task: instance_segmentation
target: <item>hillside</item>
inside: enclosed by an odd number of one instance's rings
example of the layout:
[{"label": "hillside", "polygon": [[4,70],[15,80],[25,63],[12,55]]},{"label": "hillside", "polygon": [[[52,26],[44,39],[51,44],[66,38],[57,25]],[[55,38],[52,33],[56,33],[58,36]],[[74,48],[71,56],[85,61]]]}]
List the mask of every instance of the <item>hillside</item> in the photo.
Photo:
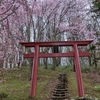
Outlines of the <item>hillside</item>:
[{"label": "hillside", "polygon": [[[20,67],[22,68],[17,69],[19,68],[10,69],[8,70],[0,69],[1,73],[0,78],[0,100],[33,100],[30,97],[30,88],[31,84],[30,77],[30,71],[29,67]],[[75,76],[75,72],[71,71],[71,67],[60,67],[55,70],[57,71],[53,71],[50,69],[39,68],[38,75],[38,76],[37,94],[34,100],[50,100],[52,93],[53,90],[57,80],[58,75],[62,73],[66,73],[68,77],[68,89],[69,93],[67,94],[71,97],[69,98],[76,98],[78,97],[77,88],[76,80]],[[85,95],[88,97],[93,98],[100,98],[100,73],[96,71],[95,71],[91,73],[82,73],[83,77],[85,91]]]}]

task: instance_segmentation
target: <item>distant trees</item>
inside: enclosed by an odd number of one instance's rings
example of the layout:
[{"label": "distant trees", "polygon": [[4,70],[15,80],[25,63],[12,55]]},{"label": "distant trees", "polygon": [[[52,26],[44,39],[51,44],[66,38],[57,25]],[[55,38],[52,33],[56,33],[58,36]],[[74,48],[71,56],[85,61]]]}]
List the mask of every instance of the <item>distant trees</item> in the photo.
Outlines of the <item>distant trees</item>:
[{"label": "distant trees", "polygon": [[[31,52],[34,50],[32,49],[26,49],[24,48],[20,45],[19,44],[20,41],[46,41],[53,41],[72,40],[78,40],[91,39],[95,39],[95,30],[91,27],[90,22],[91,17],[88,22],[87,13],[88,13],[90,9],[86,7],[88,6],[86,1],[78,0],[45,0],[41,1],[37,0],[0,0],[0,46],[0,61],[2,61],[4,67],[12,67],[16,66],[21,65],[24,60],[22,55],[24,55],[21,53],[27,52],[25,53]],[[56,60],[59,61],[60,64],[61,60],[62,59],[56,59],[55,57],[52,61],[53,63],[53,67],[51,68],[55,69],[55,66],[58,64],[56,63],[55,65]],[[44,52],[52,52],[52,49],[50,48],[41,48],[41,51]],[[47,65],[48,59],[44,59],[43,61],[45,65],[45,68],[47,68]],[[67,48],[65,51],[69,50],[70,52],[71,48]],[[62,50],[62,48],[60,48],[60,53]],[[33,60],[30,60],[30,64],[32,61]],[[69,61],[70,63],[70,58]]]},{"label": "distant trees", "polygon": [[[21,10],[23,10],[18,2],[14,0],[13,1],[11,0],[12,1],[8,0],[10,1],[6,0],[2,0],[1,3],[0,10],[1,8],[0,13],[0,38],[1,48],[0,53],[1,51],[2,56],[0,56],[1,59],[3,63],[4,68],[5,67],[12,67],[17,66],[18,61],[19,63],[20,56],[20,52],[21,50],[19,45],[19,41],[23,40],[25,39],[25,35],[21,32],[21,25],[25,23],[22,23],[25,21],[21,20],[20,22],[19,18],[20,19],[19,17],[23,18],[22,17],[22,13],[23,14],[25,13]],[[18,15],[19,13],[19,16],[16,16]]]}]

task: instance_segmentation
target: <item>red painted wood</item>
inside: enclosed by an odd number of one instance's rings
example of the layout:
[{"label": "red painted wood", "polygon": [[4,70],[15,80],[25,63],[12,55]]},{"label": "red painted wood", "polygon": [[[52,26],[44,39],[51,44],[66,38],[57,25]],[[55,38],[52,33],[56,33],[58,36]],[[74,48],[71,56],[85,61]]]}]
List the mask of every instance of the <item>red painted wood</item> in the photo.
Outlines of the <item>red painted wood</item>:
[{"label": "red painted wood", "polygon": [[33,98],[36,94],[37,80],[38,71],[38,67],[39,53],[39,48],[38,44],[35,48],[35,52],[34,57],[35,55],[34,60],[34,65],[32,71],[32,77],[31,90],[31,95]]},{"label": "red painted wood", "polygon": [[[46,58],[51,57],[74,57],[74,52],[71,52],[67,53],[40,53],[39,56],[41,58],[45,58],[48,57]],[[79,56],[81,57],[90,56],[90,53],[88,52],[79,52]],[[29,53],[31,54],[24,54],[24,58],[33,58],[34,57],[34,53]]]},{"label": "red painted wood", "polygon": [[79,54],[77,44],[74,44],[73,49],[74,47],[74,58],[75,68],[77,81],[78,89],[79,97],[84,97],[85,96],[84,93],[84,89],[82,79],[81,69],[80,65]]},{"label": "red painted wood", "polygon": [[[31,95],[33,98],[36,94],[36,86],[37,82],[38,66],[38,61],[39,57],[74,57],[75,66],[76,72],[76,76],[77,80],[78,88],[79,97],[84,97],[84,89],[82,79],[82,77],[80,64],[79,55],[80,57],[83,56],[87,56],[91,55],[87,52],[79,52],[78,50],[78,46],[85,46],[92,42],[94,40],[88,40],[84,41],[63,41],[47,42],[21,42],[19,43],[26,47],[35,47],[35,53],[25,54],[24,57],[27,58],[33,58],[34,56],[34,65],[32,71],[32,82],[31,91]],[[39,48],[40,47],[51,47],[53,46],[72,46],[74,48],[74,52],[64,53],[48,53],[50,54],[46,53],[40,53]]]},{"label": "red painted wood", "polygon": [[85,46],[92,42],[94,40],[88,40],[84,41],[61,41],[47,42],[21,42],[19,43],[26,47],[36,47],[34,46],[39,45],[41,47],[47,47],[51,46],[49,47],[54,46],[74,46],[72,45],[77,44],[79,46]]}]

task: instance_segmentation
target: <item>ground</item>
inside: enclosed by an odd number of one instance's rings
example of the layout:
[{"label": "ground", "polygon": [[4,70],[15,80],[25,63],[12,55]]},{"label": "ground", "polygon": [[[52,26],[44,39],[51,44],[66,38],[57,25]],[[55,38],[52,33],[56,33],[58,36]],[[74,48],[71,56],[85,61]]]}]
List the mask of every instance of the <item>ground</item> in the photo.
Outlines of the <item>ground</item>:
[{"label": "ground", "polygon": [[[84,86],[85,96],[91,98],[100,98],[100,74],[99,76],[98,72],[94,73],[89,73],[91,72],[87,73],[82,73],[83,78],[83,82]],[[69,93],[71,98],[77,98],[78,96],[78,92],[76,91],[79,91],[75,89],[77,89],[77,82],[75,80],[75,73],[74,72],[71,74],[69,74],[70,79],[69,80]]]},{"label": "ground", "polygon": [[[0,100],[33,100],[30,97],[30,88],[31,84],[30,77],[30,71],[29,67],[22,67],[20,68],[16,68],[7,70],[3,69],[0,69]],[[69,68],[64,67],[60,67],[53,71],[50,69],[39,68],[38,77],[37,93],[35,98],[33,99],[36,100],[50,100],[51,96],[52,96],[52,92],[54,88],[57,81],[57,77],[62,73],[66,73],[68,77],[68,89],[70,98],[76,98],[78,97],[77,86],[76,77],[75,72],[72,71],[70,67]],[[91,98],[100,98],[100,70],[96,71],[92,70],[94,71],[87,71],[83,73],[82,72],[84,85],[85,92],[85,96]],[[4,95],[4,96],[3,98],[2,95]],[[5,94],[7,95],[6,97]]]}]

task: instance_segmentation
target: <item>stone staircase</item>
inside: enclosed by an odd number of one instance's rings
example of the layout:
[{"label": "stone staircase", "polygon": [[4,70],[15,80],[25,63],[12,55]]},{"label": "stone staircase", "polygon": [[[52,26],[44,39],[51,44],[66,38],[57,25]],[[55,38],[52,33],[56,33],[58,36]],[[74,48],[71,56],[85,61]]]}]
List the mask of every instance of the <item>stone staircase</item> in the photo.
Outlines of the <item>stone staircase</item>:
[{"label": "stone staircase", "polygon": [[65,74],[60,74],[58,78],[58,83],[56,85],[52,94],[51,100],[70,100],[68,94],[68,92],[67,87],[68,89],[67,82],[68,84],[67,75]]}]

